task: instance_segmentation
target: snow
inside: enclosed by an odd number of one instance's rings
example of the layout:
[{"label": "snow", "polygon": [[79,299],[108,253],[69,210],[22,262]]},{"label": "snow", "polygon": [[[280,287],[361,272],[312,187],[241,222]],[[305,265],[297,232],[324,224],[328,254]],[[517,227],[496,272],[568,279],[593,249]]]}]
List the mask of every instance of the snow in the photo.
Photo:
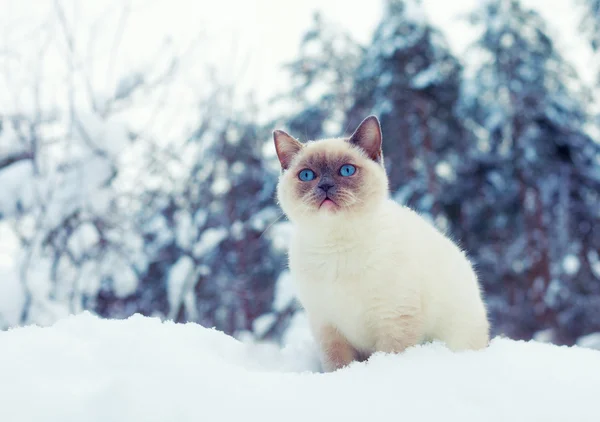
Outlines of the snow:
[{"label": "snow", "polygon": [[289,270],[284,270],[280,275],[276,283],[275,296],[273,304],[273,309],[276,311],[281,311],[291,302],[295,300],[296,294],[291,275]]},{"label": "snow", "polygon": [[369,360],[330,374],[317,373],[315,346],[304,342],[292,342],[281,348],[273,344],[240,342],[220,332],[192,324],[176,324],[136,315],[126,320],[102,320],[88,313],[66,318],[48,328],[26,327],[0,333],[0,403],[0,420],[13,422],[126,421],[131,422],[219,420],[223,421],[246,420],[277,421],[337,420],[356,421],[374,420],[478,421],[598,421],[596,401],[600,385],[600,352],[575,347],[571,348],[538,343],[495,339],[486,351],[453,353],[439,343],[411,348],[401,355],[377,354]]},{"label": "snow", "polygon": [[180,211],[175,213],[175,219],[176,223],[175,228],[175,234],[177,241],[177,243],[181,248],[186,249],[190,248],[193,242],[197,235],[197,228],[192,221],[192,217],[186,209],[185,211]]},{"label": "snow", "polygon": [[441,73],[438,65],[432,65],[414,76],[411,84],[413,88],[418,89],[425,89],[431,86],[436,84],[441,78]]},{"label": "snow", "polygon": [[114,271],[112,275],[113,279],[113,288],[116,296],[120,298],[124,298],[134,293],[138,285],[138,276],[134,270],[130,266],[121,264],[115,267],[120,269],[118,272]]},{"label": "snow", "polygon": [[33,173],[33,167],[31,161],[21,161],[13,164],[0,172],[0,186],[2,186],[3,191],[0,197],[0,215],[12,215],[17,213],[20,208],[27,208],[31,206],[35,198],[35,191],[32,185]]},{"label": "snow", "polygon": [[209,252],[215,248],[223,241],[227,238],[228,234],[228,230],[223,227],[219,227],[215,228],[209,228],[203,231],[202,235],[199,240],[194,247],[193,252],[194,257],[198,258]]},{"label": "snow", "polygon": [[600,279],[600,258],[598,252],[596,251],[590,250],[587,255],[590,265],[592,271],[596,277],[596,278]]},{"label": "snow", "polygon": [[587,335],[579,338],[577,342],[578,346],[591,349],[595,349],[600,351],[600,332],[589,334]]},{"label": "snow", "polygon": [[579,271],[580,265],[579,259],[575,255],[569,254],[564,257],[562,263],[564,271],[569,275],[574,275]]},{"label": "snow", "polygon": [[212,186],[212,193],[216,195],[224,195],[228,193],[231,188],[231,184],[229,180],[227,178],[223,177],[215,180]]},{"label": "snow", "polygon": [[268,207],[262,210],[261,210],[250,219],[250,227],[257,231],[261,231],[266,230],[270,221],[278,220],[277,219],[282,216],[278,209],[274,207]]},{"label": "snow", "polygon": [[15,325],[19,323],[19,318],[24,301],[22,287],[18,281],[18,268],[13,257],[20,248],[19,240],[6,222],[0,221],[0,320],[0,329]]},{"label": "snow", "polygon": [[435,171],[438,176],[439,177],[448,180],[454,180],[456,179],[456,175],[453,168],[451,164],[446,161],[440,161],[442,162],[438,162],[435,166]]},{"label": "snow", "polygon": [[167,284],[168,298],[171,308],[178,308],[178,306],[181,302],[188,279],[194,270],[194,263],[191,257],[187,256],[182,256],[173,266],[170,271]]},{"label": "snow", "polygon": [[282,251],[287,251],[289,247],[289,242],[291,238],[293,230],[292,224],[286,221],[285,222],[277,223],[272,225],[265,229],[265,233],[269,236],[272,242],[273,247],[277,250]]},{"label": "snow", "polygon": [[256,337],[260,337],[264,335],[272,326],[276,322],[276,317],[273,313],[269,313],[260,316],[253,321],[252,326],[252,331]]},{"label": "snow", "polygon": [[88,223],[84,223],[77,228],[71,236],[68,241],[68,245],[70,249],[73,253],[76,259],[80,259],[81,258],[82,251],[92,248],[99,240],[99,235],[97,230],[92,224]]},{"label": "snow", "polygon": [[404,14],[406,18],[414,22],[426,22],[426,16],[423,10],[422,6],[421,1],[417,0],[411,0],[409,1],[404,1],[403,4],[404,10]]}]

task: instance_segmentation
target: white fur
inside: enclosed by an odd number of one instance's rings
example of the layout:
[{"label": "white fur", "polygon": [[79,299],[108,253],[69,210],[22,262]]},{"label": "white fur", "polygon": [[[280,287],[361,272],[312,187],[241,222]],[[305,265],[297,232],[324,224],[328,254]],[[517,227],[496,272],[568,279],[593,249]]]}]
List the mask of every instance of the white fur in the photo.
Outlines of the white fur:
[{"label": "white fur", "polygon": [[382,188],[382,194],[354,212],[331,213],[326,211],[299,213],[297,204],[289,187],[295,174],[284,174],[280,181],[278,192],[281,205],[292,221],[295,228],[289,254],[289,263],[300,301],[306,310],[314,333],[321,344],[325,369],[330,370],[343,366],[356,357],[351,350],[366,356],[376,351],[399,352],[412,345],[434,339],[443,341],[453,350],[485,348],[489,340],[487,316],[476,275],[464,253],[449,239],[416,213],[388,198],[386,174],[377,163],[360,163],[377,176],[369,180],[375,190]]}]

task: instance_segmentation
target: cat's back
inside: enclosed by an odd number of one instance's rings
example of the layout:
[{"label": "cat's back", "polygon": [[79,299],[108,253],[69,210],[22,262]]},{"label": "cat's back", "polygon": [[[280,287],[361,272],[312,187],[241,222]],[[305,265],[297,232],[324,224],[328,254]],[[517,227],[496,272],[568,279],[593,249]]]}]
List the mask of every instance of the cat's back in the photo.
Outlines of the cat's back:
[{"label": "cat's back", "polygon": [[443,265],[465,260],[464,254],[446,233],[441,232],[434,224],[408,207],[401,205],[390,199],[386,202],[385,211],[380,218],[380,238],[398,254],[403,255],[420,265],[427,263],[434,257],[438,264]]},{"label": "cat's back", "polygon": [[[388,227],[394,227],[387,230],[388,242],[397,257],[393,261],[404,283],[415,283],[421,292],[423,312],[427,315],[427,320],[433,327],[450,314],[462,313],[467,317],[483,315],[485,311],[481,298],[477,276],[470,261],[463,250],[446,234],[437,229],[434,225],[411,209],[390,201],[388,205]],[[397,224],[389,223],[394,220]]]}]

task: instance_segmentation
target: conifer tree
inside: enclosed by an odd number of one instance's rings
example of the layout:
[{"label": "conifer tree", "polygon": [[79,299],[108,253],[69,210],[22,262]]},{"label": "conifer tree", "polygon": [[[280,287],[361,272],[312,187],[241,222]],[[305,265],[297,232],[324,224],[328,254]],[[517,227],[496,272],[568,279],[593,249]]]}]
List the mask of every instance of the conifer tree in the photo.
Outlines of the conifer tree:
[{"label": "conifer tree", "polygon": [[596,52],[600,52],[600,0],[579,0],[583,6],[583,15],[581,24],[581,28],[589,38],[592,47]]},{"label": "conifer tree", "polygon": [[[593,306],[582,303],[588,295],[599,288],[589,257],[600,245],[594,222],[598,215],[591,203],[598,200],[598,147],[583,130],[587,120],[585,99],[576,88],[579,84],[577,76],[556,50],[541,17],[533,11],[524,9],[516,0],[493,0],[485,3],[472,16],[473,23],[483,29],[475,48],[480,64],[466,86],[465,108],[469,123],[480,136],[463,171],[468,179],[475,199],[464,203],[463,210],[468,249],[476,252],[481,275],[489,292],[497,298],[490,308],[502,330],[515,337],[528,337],[539,329],[553,328],[557,341],[569,342],[599,322],[598,315],[591,317]],[[589,327],[577,323],[583,320],[572,312],[576,309],[587,314]]]},{"label": "conifer tree", "polygon": [[467,143],[469,137],[457,116],[456,107],[459,98],[462,68],[456,58],[450,53],[442,35],[430,25],[424,16],[421,3],[416,0],[387,0],[383,20],[378,25],[373,38],[362,59],[356,74],[354,86],[354,102],[347,116],[347,127],[354,127],[368,114],[379,115],[384,136],[384,154],[392,191],[401,202],[405,202],[423,212],[434,216],[442,214],[442,203],[449,205],[453,200],[442,198],[448,186],[455,181],[454,170]]},{"label": "conifer tree", "polygon": [[282,120],[293,134],[305,140],[312,140],[327,136],[338,136],[343,129],[345,114],[352,101],[352,91],[355,71],[363,50],[349,35],[332,22],[326,19],[318,12],[314,16],[312,25],[303,36],[300,46],[298,58],[285,66],[291,77],[291,91],[276,99],[281,103],[286,104],[286,115],[282,116]]}]

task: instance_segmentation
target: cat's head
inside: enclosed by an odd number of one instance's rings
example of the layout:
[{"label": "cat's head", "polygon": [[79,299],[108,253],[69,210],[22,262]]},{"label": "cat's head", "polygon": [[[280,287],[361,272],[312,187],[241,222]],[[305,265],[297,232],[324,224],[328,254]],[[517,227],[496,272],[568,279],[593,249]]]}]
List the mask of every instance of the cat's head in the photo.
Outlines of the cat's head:
[{"label": "cat's head", "polygon": [[313,141],[303,144],[286,133],[279,130],[274,131],[274,138],[277,154],[283,170],[277,189],[278,200],[283,210],[290,220],[297,222],[306,221],[313,221],[315,217],[328,219],[333,217],[352,216],[360,216],[377,208],[388,197],[388,180],[383,165],[381,128],[378,119],[374,116],[368,116],[349,138],[338,138]]}]

